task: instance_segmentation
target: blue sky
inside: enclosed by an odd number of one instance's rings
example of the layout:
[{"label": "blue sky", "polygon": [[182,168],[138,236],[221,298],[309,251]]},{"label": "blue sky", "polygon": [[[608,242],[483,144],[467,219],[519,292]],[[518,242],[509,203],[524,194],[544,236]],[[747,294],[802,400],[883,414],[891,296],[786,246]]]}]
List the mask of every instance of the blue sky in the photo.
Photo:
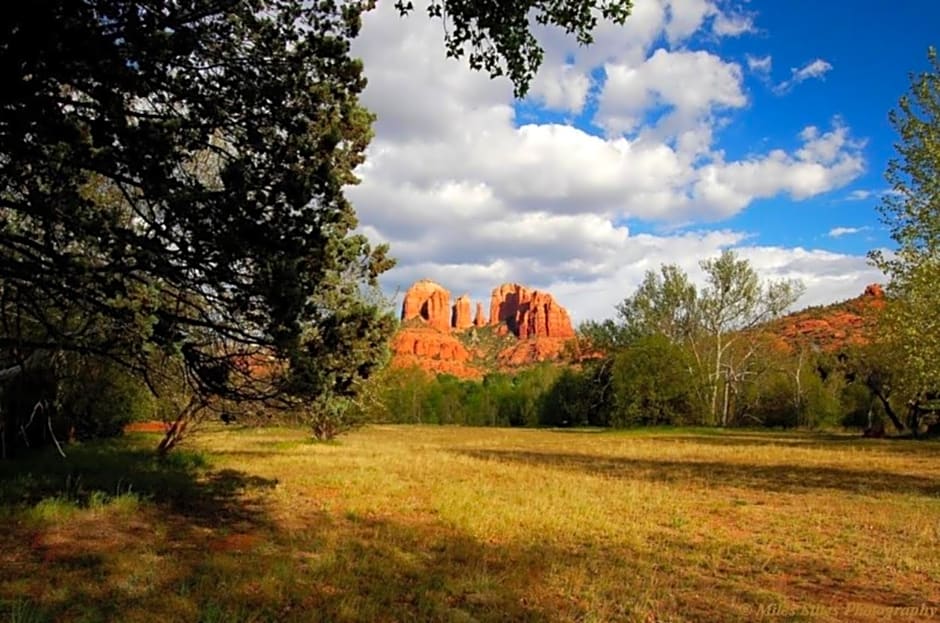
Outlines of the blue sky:
[{"label": "blue sky", "polygon": [[400,263],[381,282],[391,297],[419,278],[434,278],[452,291],[483,301],[497,284],[510,280],[551,291],[579,320],[611,316],[614,304],[630,294],[645,271],[673,261],[700,280],[699,261],[730,247],[747,257],[766,279],[797,278],[808,288],[800,306],[852,297],[881,276],[864,260],[866,251],[891,244],[873,209],[887,186],[882,176],[896,137],[886,117],[908,86],[908,72],[926,69],[926,51],[940,24],[940,3],[735,2],[720,0],[638,0],[625,28],[602,24],[595,45],[584,50],[554,29],[536,29],[547,56],[526,101],[513,100],[511,85],[471,71],[459,62],[444,58],[440,26],[417,13],[403,21],[384,3],[368,17],[354,51],[362,56],[370,83],[363,100],[377,115],[376,136],[360,175],[362,183],[349,191],[367,236],[388,243]]},{"label": "blue sky", "polygon": [[[908,86],[908,72],[926,70],[926,47],[939,43],[940,3],[926,1],[905,1],[888,4],[869,0],[847,4],[836,2],[762,2],[756,20],[759,34],[720,42],[727,55],[746,59],[746,55],[771,55],[774,64],[772,79],[785,80],[793,67],[799,67],[816,58],[824,59],[833,67],[821,79],[805,81],[781,97],[762,85],[754,74],[746,76],[753,103],[728,129],[723,143],[730,152],[739,152],[767,138],[783,144],[800,126],[817,123],[821,114],[838,115],[858,139],[865,141],[866,171],[846,187],[795,204],[780,198],[755,202],[748,210],[727,222],[728,226],[756,232],[758,241],[767,244],[818,246],[846,253],[864,253],[872,248],[892,244],[879,222],[874,208],[878,201],[878,193],[888,188],[883,174],[897,138],[887,116]],[[837,227],[869,228],[863,232],[830,238],[828,232]]]}]

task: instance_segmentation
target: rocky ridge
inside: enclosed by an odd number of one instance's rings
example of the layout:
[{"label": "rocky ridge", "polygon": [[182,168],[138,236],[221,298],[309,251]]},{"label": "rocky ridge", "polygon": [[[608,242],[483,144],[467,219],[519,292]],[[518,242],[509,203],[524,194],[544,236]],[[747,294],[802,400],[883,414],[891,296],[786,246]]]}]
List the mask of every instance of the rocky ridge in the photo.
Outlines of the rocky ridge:
[{"label": "rocky ridge", "polygon": [[829,305],[809,308],[790,314],[768,324],[764,329],[773,334],[788,348],[798,348],[802,345],[811,345],[824,351],[834,352],[849,346],[866,344],[876,333],[878,318],[886,303],[884,291],[880,285],[872,284],[866,287],[861,296],[841,302]]}]

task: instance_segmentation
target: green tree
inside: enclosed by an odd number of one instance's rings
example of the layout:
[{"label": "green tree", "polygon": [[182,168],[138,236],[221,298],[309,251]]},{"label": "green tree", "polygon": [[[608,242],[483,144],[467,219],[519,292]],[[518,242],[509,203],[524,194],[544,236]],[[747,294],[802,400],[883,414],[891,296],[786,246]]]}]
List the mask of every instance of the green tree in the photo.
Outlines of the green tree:
[{"label": "green tree", "polygon": [[621,324],[612,319],[606,319],[602,321],[585,320],[578,327],[579,342],[583,342],[588,349],[593,349],[605,353],[612,353],[628,346],[632,338],[630,332]]},{"label": "green tree", "polygon": [[698,380],[689,373],[695,369],[695,363],[687,349],[683,345],[675,343],[662,334],[655,333],[639,338],[630,348],[615,356],[612,373],[613,395],[614,404],[611,424],[616,427],[624,427],[642,425],[678,425],[699,423],[703,409],[695,384]]},{"label": "green tree", "polygon": [[940,63],[935,47],[928,50],[929,71],[910,75],[910,92],[900,98],[897,108],[888,117],[900,137],[894,148],[898,154],[889,163],[886,173],[892,192],[885,195],[878,208],[882,221],[887,225],[898,248],[892,255],[876,251],[871,254],[871,260],[889,277],[888,292],[889,301],[884,318],[884,347],[893,350],[900,359],[898,385],[909,402],[912,430],[917,435],[920,415],[935,398],[940,387],[940,322],[936,311],[940,308],[940,290],[936,287],[940,279]]},{"label": "green tree", "polygon": [[781,314],[799,297],[803,285],[796,281],[762,282],[748,260],[738,258],[734,251],[726,250],[718,257],[700,262],[706,277],[706,286],[699,291],[682,270],[673,265],[664,265],[658,273],[649,270],[637,291],[618,306],[618,313],[623,330],[633,340],[652,335],[662,335],[674,343],[685,345],[692,353],[695,364],[689,371],[691,380],[706,379],[704,384],[693,383],[692,387],[701,387],[703,403],[708,405],[708,423],[726,425],[731,423],[734,395],[751,375],[749,368],[760,345],[760,333],[754,329]]},{"label": "green tree", "polygon": [[[371,137],[372,115],[358,104],[365,82],[360,61],[350,56],[350,45],[373,2],[308,2],[301,0],[162,2],[147,0],[53,0],[37,6],[11,5],[0,22],[0,275],[0,348],[14,363],[3,370],[13,375],[36,351],[94,354],[120,362],[156,388],[163,355],[179,358],[192,394],[160,448],[169,449],[180,437],[189,420],[220,401],[251,401],[337,413],[354,401],[362,381],[380,367],[393,322],[362,293],[392,264],[384,246],[374,247],[355,231],[357,217],[344,195]],[[470,66],[511,77],[521,95],[543,55],[529,32],[529,19],[559,26],[586,43],[599,16],[623,22],[631,3],[609,0],[483,4],[447,0],[430,3],[430,15],[445,20],[447,54],[468,57]]]},{"label": "green tree", "polygon": [[[733,251],[725,250],[719,257],[703,261],[701,265],[706,274],[706,285],[699,298],[699,314],[704,340],[693,341],[694,351],[698,361],[710,367],[708,374],[710,385],[710,409],[713,421],[724,426],[730,424],[732,394],[737,391],[747,375],[747,366],[760,346],[760,334],[755,330],[759,325],[779,316],[797,300],[803,291],[802,283],[795,281],[761,282],[756,272],[747,260],[738,258]],[[738,347],[741,341],[748,343],[745,348]],[[706,349],[698,347],[704,341]]]},{"label": "green tree", "polygon": [[[898,414],[895,406],[903,392],[904,362],[904,352],[888,343],[889,338],[882,334],[876,340],[869,344],[849,349],[841,358],[842,373],[850,384],[858,385],[866,389],[871,400],[877,400],[883,411],[898,433],[906,432],[909,428],[904,422],[903,414]],[[882,318],[882,330],[888,323]]]},{"label": "green tree", "polygon": [[617,311],[627,336],[633,340],[646,336],[660,334],[675,342],[682,342],[694,337],[701,320],[697,290],[688,277],[678,266],[671,264],[663,264],[658,272],[648,271],[634,294],[618,305]]}]

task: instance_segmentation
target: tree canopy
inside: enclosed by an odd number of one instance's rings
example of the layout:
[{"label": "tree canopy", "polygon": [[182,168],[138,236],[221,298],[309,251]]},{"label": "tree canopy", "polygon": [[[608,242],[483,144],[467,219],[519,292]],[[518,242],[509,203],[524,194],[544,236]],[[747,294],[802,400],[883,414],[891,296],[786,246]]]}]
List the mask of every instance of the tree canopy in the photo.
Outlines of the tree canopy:
[{"label": "tree canopy", "polygon": [[[447,56],[459,58],[466,57],[471,68],[486,71],[493,77],[507,75],[514,84],[516,96],[521,97],[527,93],[529,84],[542,62],[545,53],[532,32],[532,23],[558,26],[584,46],[593,42],[593,31],[601,18],[622,25],[630,14],[633,0],[531,0],[508,2],[475,2],[471,0],[428,0],[427,9],[428,15],[444,22],[444,40]],[[415,11],[412,0],[396,0],[395,6],[403,16]]]},{"label": "tree canopy", "polygon": [[[77,353],[115,360],[156,387],[169,357],[180,361],[189,385],[204,399],[304,401],[354,396],[358,383],[381,364],[392,321],[385,309],[364,294],[392,264],[385,246],[374,247],[358,232],[355,211],[344,194],[371,138],[372,115],[358,103],[366,83],[361,62],[350,55],[350,42],[359,33],[362,14],[375,3],[291,0],[223,0],[164,2],[145,0],[55,0],[9,7],[0,26],[0,276],[0,350],[11,371],[36,353]],[[599,16],[623,22],[630,2],[475,3],[450,1],[430,3],[429,13],[444,20],[446,53],[469,58],[470,66],[509,76],[522,94],[542,57],[527,20],[557,24],[586,44]]]},{"label": "tree canopy", "polygon": [[917,432],[916,413],[924,401],[940,392],[940,325],[937,314],[940,304],[940,197],[940,63],[935,48],[928,50],[929,71],[911,75],[909,93],[901,97],[897,108],[888,116],[900,138],[895,147],[897,154],[889,163],[886,176],[892,191],[884,196],[879,207],[881,217],[899,248],[893,253],[874,252],[871,259],[888,277],[889,306],[886,310],[882,346],[894,352],[899,369],[895,375],[914,412],[913,431]]}]

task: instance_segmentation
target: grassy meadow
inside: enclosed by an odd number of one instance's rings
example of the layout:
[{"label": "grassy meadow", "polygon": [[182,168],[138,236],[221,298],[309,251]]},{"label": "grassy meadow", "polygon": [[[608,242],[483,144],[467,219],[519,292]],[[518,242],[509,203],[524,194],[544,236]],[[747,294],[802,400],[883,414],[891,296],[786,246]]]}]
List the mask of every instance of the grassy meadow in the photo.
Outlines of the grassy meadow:
[{"label": "grassy meadow", "polygon": [[373,425],[331,443],[311,443],[303,430],[219,427],[204,430],[162,463],[151,453],[158,437],[147,434],[71,447],[67,461],[52,454],[0,465],[0,621],[597,621],[896,621],[940,619],[940,444],[814,434],[670,429],[627,432],[567,431]]}]

